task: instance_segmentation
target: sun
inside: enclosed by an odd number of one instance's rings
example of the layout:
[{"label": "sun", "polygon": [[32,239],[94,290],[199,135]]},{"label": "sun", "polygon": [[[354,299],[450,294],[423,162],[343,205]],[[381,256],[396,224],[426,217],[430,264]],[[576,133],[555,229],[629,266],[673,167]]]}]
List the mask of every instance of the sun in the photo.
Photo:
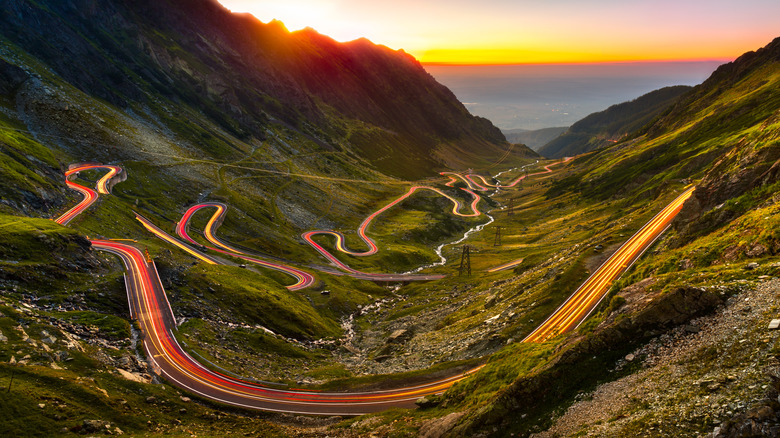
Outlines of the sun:
[{"label": "sun", "polygon": [[245,12],[253,15],[264,22],[275,20],[281,21],[289,31],[295,31],[309,27],[338,41],[349,41],[368,36],[371,30],[368,26],[361,26],[359,21],[348,16],[340,8],[340,2],[336,1],[308,0],[265,1],[249,0],[220,0],[221,4],[233,12]]}]

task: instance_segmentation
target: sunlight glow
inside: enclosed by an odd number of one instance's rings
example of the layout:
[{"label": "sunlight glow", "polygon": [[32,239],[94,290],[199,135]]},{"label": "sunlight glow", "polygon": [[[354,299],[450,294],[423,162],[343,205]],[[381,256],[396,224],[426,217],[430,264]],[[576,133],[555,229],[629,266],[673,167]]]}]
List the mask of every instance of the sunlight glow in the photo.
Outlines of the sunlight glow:
[{"label": "sunlight glow", "polygon": [[503,64],[613,62],[661,60],[728,60],[764,45],[777,36],[776,16],[780,16],[780,3],[775,0],[744,0],[737,2],[726,0],[659,0],[652,2],[609,0],[576,1],[568,0],[429,0],[422,2],[411,0],[377,1],[353,0],[219,0],[223,5],[234,12],[249,12],[264,22],[279,20],[291,31],[309,27],[338,41],[348,41],[364,37],[393,49],[403,49],[424,63],[459,64]]},{"label": "sunlight glow", "polygon": [[300,30],[309,27],[313,28],[319,32],[341,42],[349,41],[369,36],[371,29],[360,21],[351,19],[338,8],[344,3],[337,0],[288,0],[284,1],[272,0],[221,0],[222,4],[233,12],[248,12],[265,22],[276,20],[283,22],[286,28],[291,31]]}]

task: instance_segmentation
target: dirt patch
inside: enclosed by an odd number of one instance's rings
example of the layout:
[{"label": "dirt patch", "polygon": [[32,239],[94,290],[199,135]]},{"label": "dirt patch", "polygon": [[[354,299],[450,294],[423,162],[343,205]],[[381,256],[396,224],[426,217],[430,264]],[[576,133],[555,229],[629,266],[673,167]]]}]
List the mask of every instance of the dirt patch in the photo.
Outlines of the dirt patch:
[{"label": "dirt patch", "polygon": [[597,251],[594,251],[594,254],[586,259],[584,263],[587,270],[590,273],[594,272],[597,269],[611,256],[617,251],[622,244],[623,243],[616,243]]}]

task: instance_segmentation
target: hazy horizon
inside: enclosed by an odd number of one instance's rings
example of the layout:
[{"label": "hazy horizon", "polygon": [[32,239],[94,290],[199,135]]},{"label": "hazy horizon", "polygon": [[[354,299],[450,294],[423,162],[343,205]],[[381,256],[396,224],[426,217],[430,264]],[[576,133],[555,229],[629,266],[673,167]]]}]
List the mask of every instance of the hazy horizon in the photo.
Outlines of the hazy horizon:
[{"label": "hazy horizon", "polygon": [[605,63],[599,64],[538,64],[479,66],[425,65],[425,69],[440,82],[449,88],[464,103],[471,113],[488,119],[501,129],[537,129],[570,125],[591,113],[603,110],[612,105],[632,100],[656,89],[674,85],[699,85],[724,61],[691,61],[680,62]]}]

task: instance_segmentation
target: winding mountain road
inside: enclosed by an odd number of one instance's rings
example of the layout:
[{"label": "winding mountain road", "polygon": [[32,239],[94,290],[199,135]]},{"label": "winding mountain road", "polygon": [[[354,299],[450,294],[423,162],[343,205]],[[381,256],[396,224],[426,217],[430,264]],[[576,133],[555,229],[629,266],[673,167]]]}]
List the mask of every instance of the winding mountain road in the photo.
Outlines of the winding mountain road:
[{"label": "winding mountain road", "polygon": [[[125,279],[131,316],[139,322],[143,335],[145,352],[155,372],[182,389],[219,402],[239,407],[279,412],[319,415],[357,415],[385,410],[394,407],[413,407],[418,397],[442,392],[478,369],[472,369],[460,374],[416,385],[378,391],[352,392],[326,392],[277,389],[229,376],[206,368],[186,352],[175,337],[176,321],[165,291],[153,262],[148,262],[142,252],[134,246],[110,240],[91,240],[94,249],[108,252],[119,257],[127,269]],[[94,203],[100,193],[109,193],[109,183],[122,169],[116,166],[92,165],[82,165],[72,168],[65,174],[69,177],[83,170],[108,168],[109,172],[97,182],[97,192],[68,180],[69,186],[84,194],[85,198],[62,216],[60,223],[65,224]],[[159,237],[187,251],[208,263],[218,263],[210,257],[176,240],[137,213],[136,218],[150,231]],[[211,234],[223,211],[219,211],[211,218],[207,233]],[[178,225],[185,236],[190,215]]]},{"label": "winding mountain road", "polygon": [[138,320],[144,335],[144,346],[146,353],[156,372],[175,385],[193,393],[223,403],[240,407],[280,412],[321,415],[356,415],[385,410],[394,407],[411,407],[420,396],[442,392],[456,382],[463,379],[476,370],[423,384],[389,390],[365,392],[323,392],[276,389],[228,376],[204,367],[181,347],[174,334],[176,328],[174,316],[154,264],[146,262],[143,254],[136,248],[130,245],[113,241],[93,240],[93,245],[96,249],[109,252],[121,258],[127,270],[126,281],[132,317]]},{"label": "winding mountain road", "polygon": [[[565,163],[574,158],[572,157],[567,157],[560,161],[544,166],[544,171],[531,174],[525,174],[517,178],[510,183],[502,185],[503,184],[490,184],[483,175],[469,173],[464,175],[456,172],[442,172],[439,174],[449,177],[449,181],[444,185],[451,187],[460,179],[472,190],[479,191],[488,191],[491,187],[492,189],[505,188],[512,188],[526,178],[546,174],[554,172],[551,167]],[[479,178],[482,182],[482,184],[476,182],[473,178]]]},{"label": "winding mountain road", "polygon": [[292,285],[286,287],[290,290],[299,290],[312,286],[317,280],[309,273],[282,263],[265,260],[234,248],[217,238],[215,232],[224,219],[227,209],[227,205],[217,202],[208,202],[194,205],[187,210],[176,226],[176,234],[193,244],[200,245],[189,234],[189,225],[194,213],[202,209],[215,208],[216,210],[205,226],[203,233],[207,240],[217,247],[207,246],[208,249],[217,252],[244,260],[267,268],[285,273],[294,277],[297,281]]},{"label": "winding mountain road", "polygon": [[136,218],[147,230],[160,239],[173,245],[184,251],[199,260],[208,264],[221,264],[220,261],[182,242],[170,235],[146,218],[139,214],[135,213]]},{"label": "winding mountain road", "polygon": [[523,340],[523,342],[543,342],[558,334],[566,332],[574,328],[584,321],[587,317],[603,299],[612,283],[640,257],[644,252],[669,226],[681,209],[686,200],[692,195],[696,187],[689,187],[639,230],[627,241],[588,278],[553,314]]},{"label": "winding mountain road", "polygon": [[[191,357],[181,346],[175,337],[176,321],[154,263],[148,262],[139,249],[131,245],[109,240],[92,240],[93,248],[119,256],[128,271],[125,277],[131,316],[139,322],[143,333],[145,351],[155,371],[176,386],[209,399],[234,406],[280,412],[321,415],[356,415],[379,411],[394,407],[411,407],[419,397],[442,392],[457,382],[478,371],[481,366],[445,379],[390,390],[363,392],[323,392],[272,388],[210,370]],[[612,282],[628,268],[667,228],[694,190],[691,186],[639,230],[540,326],[525,338],[522,342],[542,342],[574,328],[587,317],[604,297]],[[213,229],[224,214],[224,204],[212,203],[192,206],[177,227],[182,237],[187,238],[187,224],[193,213],[201,208],[212,207],[217,208],[206,229],[206,235],[210,242],[227,251],[242,253],[219,241],[213,234]],[[65,224],[89,206],[98,197],[97,192],[69,181],[70,186],[84,194],[86,198],[58,219],[59,223]],[[108,193],[109,183],[122,170],[116,166],[86,165],[70,169],[65,175],[70,176],[82,170],[101,168],[109,168],[109,173],[98,181],[97,188],[99,193]],[[369,247],[368,252],[377,252],[376,244],[365,235],[365,230],[375,217],[412,194],[415,190],[428,187],[416,186],[405,195],[368,217],[360,226],[360,234]],[[459,214],[460,202],[435,189],[431,189],[447,197],[455,203],[454,213]],[[478,214],[476,207],[480,197],[472,192],[475,197],[472,207],[473,214]],[[342,235],[336,246],[346,251]]]},{"label": "winding mountain road", "polygon": [[[110,185],[117,180],[118,175],[122,174],[123,170],[119,166],[83,163],[71,165],[65,173],[65,178],[67,186],[80,192],[84,197],[80,202],[55,220],[59,224],[66,225],[74,218],[94,203],[97,199],[99,194],[108,194],[110,191]],[[96,187],[97,191],[91,189],[71,181],[79,172],[94,169],[108,169],[109,171],[97,181]]]},{"label": "winding mountain road", "polygon": [[423,276],[392,274],[376,274],[360,272],[350,267],[341,261],[321,245],[314,241],[313,237],[317,235],[329,235],[335,237],[336,247],[340,252],[355,256],[369,256],[377,253],[378,249],[376,244],[366,233],[369,226],[376,217],[409,197],[419,190],[427,190],[432,191],[444,197],[453,203],[452,214],[463,217],[476,217],[482,215],[478,208],[481,197],[469,189],[461,189],[472,195],[473,199],[470,205],[471,213],[460,213],[463,205],[459,200],[434,187],[424,186],[413,186],[404,194],[390,203],[365,218],[358,228],[357,232],[362,241],[368,246],[368,250],[362,252],[352,251],[346,247],[344,234],[330,230],[316,230],[303,233],[302,237],[306,242],[337,267],[351,274],[356,274],[364,278],[374,277],[378,280],[392,278],[409,278],[422,277],[426,279],[432,279],[436,276]]}]

